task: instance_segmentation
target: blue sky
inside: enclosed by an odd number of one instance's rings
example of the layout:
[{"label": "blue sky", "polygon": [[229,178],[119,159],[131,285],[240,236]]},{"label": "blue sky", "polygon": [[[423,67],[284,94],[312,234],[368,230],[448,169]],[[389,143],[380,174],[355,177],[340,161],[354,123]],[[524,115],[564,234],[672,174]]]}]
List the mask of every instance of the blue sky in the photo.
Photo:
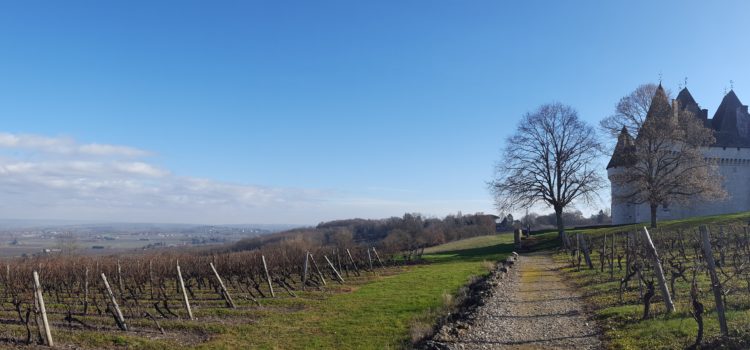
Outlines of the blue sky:
[{"label": "blue sky", "polygon": [[[210,1],[28,1],[0,3],[0,196],[0,217],[124,221],[312,224],[323,220],[352,217],[385,217],[409,211],[441,216],[452,212],[495,212],[486,186],[505,140],[523,114],[543,103],[558,101],[575,106],[582,118],[594,124],[611,112],[617,100],[641,83],[657,81],[662,74],[664,85],[675,92],[686,76],[694,97],[712,115],[731,79],[741,100],[750,101],[747,34],[750,3],[739,1],[704,2],[598,1]],[[608,205],[606,190],[601,205],[580,208],[586,212]]]}]

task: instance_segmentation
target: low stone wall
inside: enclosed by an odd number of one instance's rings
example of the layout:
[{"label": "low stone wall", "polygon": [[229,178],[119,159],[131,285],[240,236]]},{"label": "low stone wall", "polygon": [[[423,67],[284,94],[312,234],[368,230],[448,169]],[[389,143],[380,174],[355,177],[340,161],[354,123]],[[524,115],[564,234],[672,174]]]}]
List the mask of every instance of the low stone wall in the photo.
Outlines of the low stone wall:
[{"label": "low stone wall", "polygon": [[518,254],[514,251],[509,257],[496,263],[494,269],[487,275],[470,283],[465,293],[459,293],[460,299],[456,308],[448,314],[439,319],[432,336],[416,344],[414,348],[426,350],[449,349],[447,343],[453,343],[463,335],[474,323],[475,315],[478,308],[484,305],[486,300],[492,297],[499,284],[506,283],[508,274],[518,261]]}]

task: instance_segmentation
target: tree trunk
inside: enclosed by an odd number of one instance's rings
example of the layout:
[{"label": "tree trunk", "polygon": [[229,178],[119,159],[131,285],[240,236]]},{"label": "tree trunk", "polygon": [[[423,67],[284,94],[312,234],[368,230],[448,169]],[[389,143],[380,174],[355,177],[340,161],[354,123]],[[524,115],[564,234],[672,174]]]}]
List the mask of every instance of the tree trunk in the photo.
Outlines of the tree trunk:
[{"label": "tree trunk", "polygon": [[653,205],[653,203],[650,207],[651,228],[656,228],[657,226],[657,213],[658,205]]}]

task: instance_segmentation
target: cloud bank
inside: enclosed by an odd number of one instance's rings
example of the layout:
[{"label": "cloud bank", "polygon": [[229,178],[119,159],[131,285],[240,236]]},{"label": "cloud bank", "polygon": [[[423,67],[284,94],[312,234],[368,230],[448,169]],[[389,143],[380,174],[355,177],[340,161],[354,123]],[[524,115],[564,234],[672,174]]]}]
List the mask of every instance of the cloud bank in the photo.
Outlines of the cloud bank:
[{"label": "cloud bank", "polygon": [[32,219],[85,220],[127,222],[170,222],[210,224],[263,223],[314,224],[323,220],[354,217],[382,217],[416,211],[441,212],[443,207],[459,205],[480,206],[475,202],[407,201],[329,190],[298,188],[282,188],[224,182],[175,174],[151,161],[152,152],[127,146],[95,143],[81,143],[71,138],[0,132],[0,219]]},{"label": "cloud bank", "polygon": [[[83,144],[71,138],[22,134],[0,133],[0,217],[7,218],[174,222],[213,223],[248,223],[279,219],[279,212],[293,212],[298,207],[316,207],[329,195],[325,191],[277,188],[228,183],[186,176],[179,176],[150,162],[151,152],[127,146],[95,143]],[[290,223],[308,222],[309,217],[298,218],[288,217]]]}]

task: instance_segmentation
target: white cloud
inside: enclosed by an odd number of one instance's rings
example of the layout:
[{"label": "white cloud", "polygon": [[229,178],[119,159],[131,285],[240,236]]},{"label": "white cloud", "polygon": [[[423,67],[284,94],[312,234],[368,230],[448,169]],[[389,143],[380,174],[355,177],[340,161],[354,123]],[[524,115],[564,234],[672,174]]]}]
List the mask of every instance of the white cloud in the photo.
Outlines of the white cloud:
[{"label": "white cloud", "polygon": [[0,148],[4,148],[21,149],[29,151],[35,151],[54,154],[102,156],[139,157],[150,155],[150,153],[139,149],[125,146],[93,143],[87,144],[79,144],[74,139],[65,137],[49,137],[37,135],[21,134],[15,134],[2,132],[0,135]]},{"label": "white cloud", "polygon": [[0,158],[0,218],[68,219],[213,223],[292,222],[299,223],[314,222],[311,216],[305,214],[308,208],[315,206],[331,192],[317,190],[277,188],[231,183],[177,175],[144,159],[150,152],[130,147],[101,144],[81,144],[70,138],[66,138],[0,133],[0,149],[13,149]]},{"label": "white cloud", "polygon": [[209,179],[178,175],[146,159],[150,152],[131,147],[101,144],[82,144],[73,139],[32,135],[0,133],[0,218],[159,222],[207,223],[271,223],[314,224],[320,221],[353,217],[378,217],[399,216],[406,212],[420,212],[427,214],[445,215],[444,208],[459,205],[466,209],[486,207],[484,200],[450,201],[418,201],[396,200],[374,196],[328,190],[272,187],[222,182]]}]

